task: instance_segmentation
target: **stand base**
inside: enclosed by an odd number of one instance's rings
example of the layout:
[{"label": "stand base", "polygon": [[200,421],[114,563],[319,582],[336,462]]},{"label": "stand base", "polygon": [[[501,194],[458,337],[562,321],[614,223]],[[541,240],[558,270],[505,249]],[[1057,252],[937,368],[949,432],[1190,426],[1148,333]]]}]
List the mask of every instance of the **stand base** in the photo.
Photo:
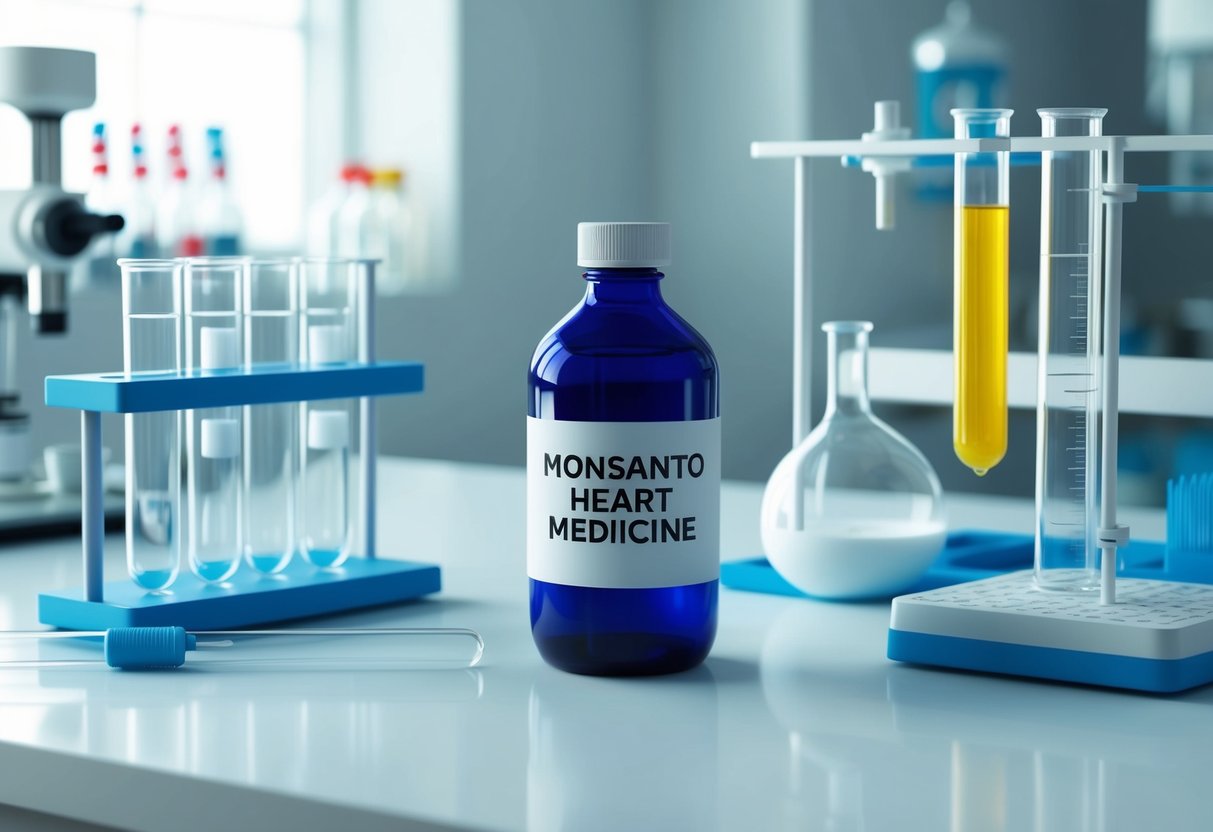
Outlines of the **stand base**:
[{"label": "stand base", "polygon": [[887,656],[897,661],[1170,694],[1213,682],[1213,586],[1142,579],[1118,580],[1118,603],[1106,606],[1099,604],[1099,593],[1055,593],[1037,590],[1030,570],[893,599]]},{"label": "stand base", "polygon": [[66,629],[95,630],[126,626],[181,626],[192,631],[237,628],[399,602],[438,592],[442,584],[438,565],[404,561],[351,557],[338,569],[319,569],[297,557],[278,575],[261,575],[244,564],[234,577],[221,585],[207,584],[191,574],[181,574],[165,594],[146,592],[128,579],[105,584],[103,602],[84,601],[81,589],[39,594],[38,613],[40,623]]}]

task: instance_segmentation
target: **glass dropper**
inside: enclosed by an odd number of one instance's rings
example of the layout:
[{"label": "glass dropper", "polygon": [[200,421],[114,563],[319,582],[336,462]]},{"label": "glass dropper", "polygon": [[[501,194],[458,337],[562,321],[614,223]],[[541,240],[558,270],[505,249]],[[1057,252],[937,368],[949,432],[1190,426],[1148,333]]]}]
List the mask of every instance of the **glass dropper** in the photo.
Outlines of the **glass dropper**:
[{"label": "glass dropper", "polygon": [[0,669],[19,667],[32,668],[77,666],[103,664],[119,669],[167,669],[181,667],[190,653],[189,665],[253,666],[258,665],[307,669],[386,670],[467,668],[476,666],[483,656],[483,640],[475,630],[460,628],[386,628],[378,629],[334,628],[187,632],[183,627],[121,627],[98,631],[0,631]]}]

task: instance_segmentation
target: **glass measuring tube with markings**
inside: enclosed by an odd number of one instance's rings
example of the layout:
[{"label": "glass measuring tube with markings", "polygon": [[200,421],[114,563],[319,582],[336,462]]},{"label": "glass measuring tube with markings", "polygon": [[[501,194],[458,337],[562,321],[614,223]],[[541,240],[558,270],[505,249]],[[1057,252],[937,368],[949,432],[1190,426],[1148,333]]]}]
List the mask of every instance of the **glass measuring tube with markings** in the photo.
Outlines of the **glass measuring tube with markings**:
[{"label": "glass measuring tube with markings", "polygon": [[[1100,585],[1096,539],[1099,481],[1099,374],[1101,347],[1101,217],[1102,151],[1053,151],[1042,152],[1041,270],[1039,323],[1035,578],[1039,588],[1064,591],[1098,590]],[[1039,110],[1043,137],[1102,136],[1102,119],[1107,110],[1091,108],[1052,108]]]}]

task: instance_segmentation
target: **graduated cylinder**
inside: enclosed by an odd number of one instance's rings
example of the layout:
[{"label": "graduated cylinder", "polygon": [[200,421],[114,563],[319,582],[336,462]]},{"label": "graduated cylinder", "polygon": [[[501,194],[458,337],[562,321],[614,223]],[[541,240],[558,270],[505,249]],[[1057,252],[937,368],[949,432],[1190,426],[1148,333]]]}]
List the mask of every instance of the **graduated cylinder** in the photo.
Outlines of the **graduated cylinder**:
[{"label": "graduated cylinder", "polygon": [[[1099,380],[1101,333],[1101,217],[1102,151],[1047,151],[1042,154],[1042,185],[1036,489],[1037,505],[1035,566],[1037,584],[1044,589],[1076,590],[1099,589],[1096,536],[1099,483]],[[1080,108],[1039,109],[1043,137],[1100,136],[1105,109]]]},{"label": "graduated cylinder", "polygon": [[[1007,449],[1008,258],[1009,228],[1009,153],[1005,152],[957,153],[955,161],[954,271],[954,381],[955,387],[953,444],[957,458],[981,477],[1001,461]],[[956,139],[1009,137],[1010,109],[953,109]]]}]

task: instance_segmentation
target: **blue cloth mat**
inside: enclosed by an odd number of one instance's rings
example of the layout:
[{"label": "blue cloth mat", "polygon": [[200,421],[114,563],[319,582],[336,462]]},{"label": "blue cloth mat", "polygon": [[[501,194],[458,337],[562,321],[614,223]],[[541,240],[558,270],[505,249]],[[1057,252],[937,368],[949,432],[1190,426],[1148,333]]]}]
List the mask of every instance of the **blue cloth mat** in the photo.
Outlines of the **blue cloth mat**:
[{"label": "blue cloth mat", "polygon": [[[943,550],[918,583],[909,589],[907,593],[919,592],[990,577],[1008,572],[1032,568],[1034,564],[1034,537],[1028,535],[977,530],[959,530],[949,533]],[[800,597],[809,597],[789,583],[773,568],[765,556],[722,563],[721,583],[728,588],[761,593]],[[1213,583],[1212,579],[1195,574],[1183,576],[1165,572],[1165,543],[1134,540],[1120,552],[1121,558],[1118,576]]]}]

